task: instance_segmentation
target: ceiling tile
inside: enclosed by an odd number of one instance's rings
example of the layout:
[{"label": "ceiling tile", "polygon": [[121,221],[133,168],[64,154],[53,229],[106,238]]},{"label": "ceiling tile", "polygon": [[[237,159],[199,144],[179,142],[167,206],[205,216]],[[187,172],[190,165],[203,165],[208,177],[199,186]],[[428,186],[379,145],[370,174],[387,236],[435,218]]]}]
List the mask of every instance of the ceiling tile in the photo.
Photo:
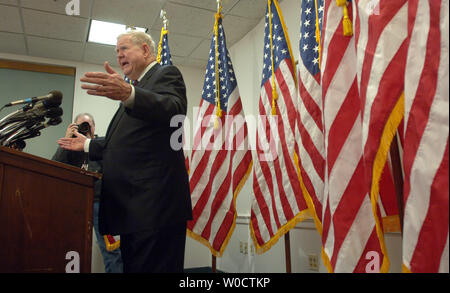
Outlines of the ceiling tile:
[{"label": "ceiling tile", "polygon": [[[168,28],[170,32],[178,34],[184,34],[188,36],[204,37],[208,37],[209,32],[213,29],[214,23],[214,13],[207,10],[170,3],[167,3],[164,8],[166,12],[169,23]],[[152,29],[160,30],[163,25],[162,21],[159,16]]]},{"label": "ceiling tile", "polygon": [[174,65],[177,66],[179,65],[193,67],[197,68],[204,69],[206,68],[207,62],[206,60],[197,59],[193,58],[183,57],[173,56],[172,59]]},{"label": "ceiling tile", "polygon": [[[66,14],[66,7],[71,2],[68,0],[38,0],[40,1],[32,0],[21,0],[21,6],[25,8],[30,8],[43,11],[52,12],[60,14]],[[88,18],[90,14],[91,2],[93,0],[79,0],[80,5],[79,8],[80,17]]]},{"label": "ceiling tile", "polygon": [[[214,23],[214,14],[218,4],[213,0],[80,0],[80,16],[66,16],[66,7],[70,0],[0,0],[0,52],[23,54],[70,60],[81,60],[88,63],[101,64],[108,60],[113,66],[118,66],[115,56],[114,47],[100,44],[86,43],[87,35],[91,18],[111,22],[144,27],[148,28],[156,43],[158,43],[163,22],[159,17],[161,6],[166,10],[169,21],[169,43],[172,55],[175,61],[185,66],[204,68],[207,63]],[[264,16],[267,0],[222,0],[224,18],[223,22],[229,48],[237,41],[246,35]]]},{"label": "ceiling tile", "polygon": [[204,39],[200,44],[192,53],[190,56],[192,58],[207,60],[209,56],[209,53],[211,45],[211,39]]},{"label": "ceiling tile", "polygon": [[89,20],[82,18],[56,14],[26,9],[22,9],[26,34],[30,35],[46,37],[65,40],[78,41],[82,42],[86,40]]},{"label": "ceiling tile", "polygon": [[0,32],[0,52],[11,53],[17,54],[26,55],[26,49],[24,36],[23,34],[19,34],[9,33]]},{"label": "ceiling tile", "polygon": [[21,19],[18,7],[6,6],[0,5],[0,30],[3,31],[19,33],[23,33],[23,29],[21,23]]},{"label": "ceiling tile", "polygon": [[28,36],[27,39],[29,54],[32,56],[44,57],[49,58],[66,60],[81,61],[84,46],[83,43],[77,42],[50,39],[38,37]]},{"label": "ceiling tile", "polygon": [[227,47],[231,47],[234,43],[242,38],[259,23],[259,19],[252,19],[230,15],[226,15],[223,19],[223,25],[225,33],[227,40]]},{"label": "ceiling tile", "polygon": [[0,4],[16,5],[16,6],[18,5],[18,1],[16,0],[0,0]]},{"label": "ceiling tile", "polygon": [[230,10],[226,13],[238,16],[250,18],[257,19],[259,20],[265,14],[267,5],[267,1],[255,0],[247,0],[243,1],[241,0]]},{"label": "ceiling tile", "polygon": [[103,65],[105,61],[108,61],[113,67],[118,65],[115,52],[115,46],[111,46],[107,45],[92,43],[87,43],[86,47],[83,62],[91,63]]},{"label": "ceiling tile", "polygon": [[[167,2],[172,3],[182,4],[184,5],[194,7],[206,9],[213,11],[217,11],[217,2],[213,0],[170,0]],[[223,8],[222,13],[225,13],[233,7],[239,0],[222,0],[222,6]]]},{"label": "ceiling tile", "polygon": [[160,11],[162,4],[165,0],[154,0],[156,1],[140,0],[127,1],[121,0],[94,0],[92,18],[97,20],[106,21],[128,25],[141,27],[150,28],[155,21],[155,19],[159,17]]},{"label": "ceiling tile", "polygon": [[[161,30],[149,30],[147,33],[151,36],[155,43],[155,46],[157,47],[159,43],[160,40]],[[172,33],[168,34],[171,36],[172,36]],[[169,46],[170,44],[170,38],[169,40]],[[156,49],[157,51],[157,48],[155,48]]]},{"label": "ceiling tile", "polygon": [[[172,55],[183,57],[189,56],[194,49],[202,42],[203,38],[197,37],[193,37],[179,34],[171,33],[169,30],[169,34],[168,38],[170,51]],[[154,39],[157,47],[160,40],[160,36],[161,32],[156,30],[153,30],[149,32]]]}]

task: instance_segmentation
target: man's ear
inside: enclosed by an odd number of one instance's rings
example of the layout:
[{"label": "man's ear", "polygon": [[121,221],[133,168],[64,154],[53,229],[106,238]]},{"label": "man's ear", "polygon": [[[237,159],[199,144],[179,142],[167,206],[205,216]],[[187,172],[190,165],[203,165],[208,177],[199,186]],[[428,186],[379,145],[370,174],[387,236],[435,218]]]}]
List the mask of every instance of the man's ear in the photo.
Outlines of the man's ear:
[{"label": "man's ear", "polygon": [[143,43],[142,47],[144,51],[144,55],[145,57],[149,57],[150,55],[150,47],[147,45],[149,44]]}]

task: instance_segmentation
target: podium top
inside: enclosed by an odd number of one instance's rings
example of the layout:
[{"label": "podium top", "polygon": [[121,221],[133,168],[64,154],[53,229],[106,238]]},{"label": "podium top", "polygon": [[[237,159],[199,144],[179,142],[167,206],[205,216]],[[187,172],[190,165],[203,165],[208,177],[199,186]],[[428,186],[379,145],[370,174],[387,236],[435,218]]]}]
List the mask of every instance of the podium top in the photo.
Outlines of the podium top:
[{"label": "podium top", "polygon": [[3,170],[4,166],[12,166],[31,171],[41,173],[41,174],[66,180],[79,184],[92,187],[96,179],[101,179],[102,175],[100,173],[96,173],[66,164],[26,153],[2,146],[0,146],[0,174]]}]

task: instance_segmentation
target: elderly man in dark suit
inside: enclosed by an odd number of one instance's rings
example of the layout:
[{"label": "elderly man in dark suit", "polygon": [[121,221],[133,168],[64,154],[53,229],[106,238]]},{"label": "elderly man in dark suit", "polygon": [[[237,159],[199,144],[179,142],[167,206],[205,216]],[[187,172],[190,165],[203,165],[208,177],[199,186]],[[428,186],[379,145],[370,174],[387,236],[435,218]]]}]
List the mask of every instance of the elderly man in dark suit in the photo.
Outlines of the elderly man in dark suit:
[{"label": "elderly man in dark suit", "polygon": [[133,31],[119,36],[116,48],[118,62],[124,75],[134,83],[128,83],[105,62],[105,72],[88,72],[81,79],[83,88],[91,95],[103,96],[121,102],[118,110],[110,123],[105,138],[91,140],[76,132],[76,138],[62,138],[58,140],[60,147],[71,150],[83,150],[89,153],[90,160],[103,160],[103,172],[102,197],[100,203],[99,225],[102,234],[121,235],[121,250],[125,272],[183,272],[187,220],[192,219],[192,210],[190,198],[188,177],[184,162],[183,149],[171,147],[171,136],[178,130],[170,126],[171,119],[176,115],[185,115],[187,111],[186,88],[180,71],[175,66],[161,66],[156,62],[155,45],[151,37],[145,33]]}]

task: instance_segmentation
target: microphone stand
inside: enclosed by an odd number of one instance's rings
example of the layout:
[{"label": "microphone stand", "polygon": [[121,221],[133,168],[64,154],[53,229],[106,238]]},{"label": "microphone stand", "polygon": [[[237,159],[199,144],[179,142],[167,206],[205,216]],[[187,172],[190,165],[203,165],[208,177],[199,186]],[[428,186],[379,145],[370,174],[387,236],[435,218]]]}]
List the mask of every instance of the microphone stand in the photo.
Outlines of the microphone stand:
[{"label": "microphone stand", "polygon": [[6,125],[11,123],[12,121],[8,120],[13,117],[17,114],[25,112],[33,108],[35,103],[36,102],[33,102],[26,105],[20,109],[13,112],[7,115],[3,118],[0,121],[0,128],[5,126]]}]

